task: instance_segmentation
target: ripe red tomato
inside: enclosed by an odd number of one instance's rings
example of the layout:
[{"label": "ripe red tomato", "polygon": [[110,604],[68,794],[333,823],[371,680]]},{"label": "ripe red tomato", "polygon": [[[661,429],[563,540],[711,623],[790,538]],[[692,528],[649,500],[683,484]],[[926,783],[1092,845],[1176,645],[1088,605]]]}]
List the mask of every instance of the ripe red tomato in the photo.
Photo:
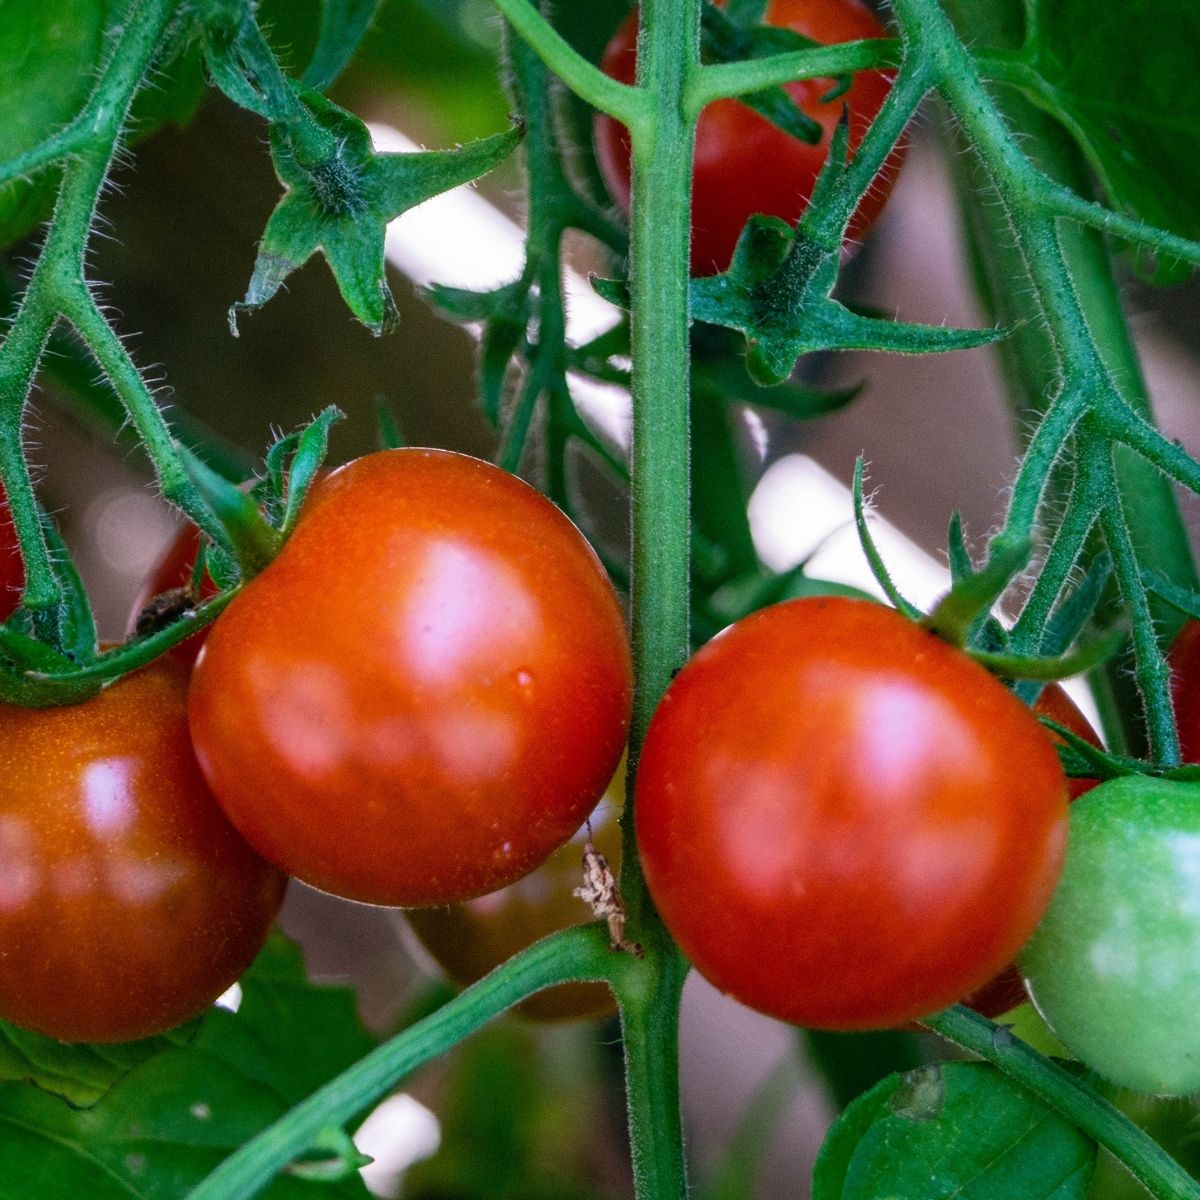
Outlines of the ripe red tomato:
[{"label": "ripe red tomato", "polygon": [[577,830],[608,784],[625,745],[631,704],[631,662],[623,614],[599,560],[569,520],[536,490],[488,463],[446,451],[407,449],[369,454],[316,484],[296,530],[277,559],[234,600],[214,625],[196,667],[191,696],[191,731],[206,777],[233,822],[267,858],[316,887],[359,901],[408,906],[449,903],[496,890],[531,871]]},{"label": "ripe red tomato", "polygon": [[[197,557],[200,551],[201,539],[197,528],[189,524],[181,529],[158,562],[135,602],[131,616],[129,633],[134,633],[142,616],[153,602],[191,586]],[[203,629],[172,648],[169,655],[191,668],[207,636],[207,629]],[[216,595],[219,589],[206,572],[202,578],[197,600],[203,600]]]},{"label": "ripe red tomato", "polygon": [[200,775],[187,728],[187,671],[177,663],[162,659],[77,706],[38,710],[0,705],[0,1017],[63,1041],[122,1042],[166,1031],[200,1012],[238,978],[260,948],[282,901],[286,878],[252,851],[224,817]]},{"label": "ripe red tomato", "polygon": [[694,965],[712,983],[758,1011],[807,1026],[846,1030],[897,1026],[951,1004],[995,976],[1030,936],[1054,890],[1066,845],[1066,783],[1054,749],[1029,709],[966,655],[886,607],[847,598],[814,598],[774,605],[739,622],[703,648],[677,675],[650,724],[637,777],[636,827],[646,878],[664,921]]},{"label": "ripe red tomato", "polygon": [[[588,833],[586,827],[533,872],[502,890],[451,906],[407,910],[403,916],[425,949],[456,983],[469,986],[526,947],[555,931],[593,919],[586,905],[572,893],[582,884],[582,854]],[[607,984],[590,982],[564,985],[535,994],[517,1007],[517,1012],[531,1019],[545,1021],[591,1018],[615,1014],[615,1001]],[[620,865],[621,834],[617,819],[624,802],[624,764],[591,819],[593,843],[616,874]]]},{"label": "ripe red tomato", "polygon": [[1167,657],[1172,670],[1172,692],[1182,759],[1186,763],[1200,763],[1200,621],[1190,620],[1183,625]]},{"label": "ripe red tomato", "polygon": [[0,485],[0,621],[6,620],[16,608],[20,598],[20,591],[24,582],[23,566],[18,543],[3,489]]},{"label": "ripe red tomato", "polygon": [[[825,129],[821,142],[815,146],[797,140],[736,99],[719,100],[706,107],[697,125],[693,181],[691,274],[706,275],[726,270],[743,227],[753,213],[769,214],[794,224],[803,212],[828,153],[829,140],[846,106],[850,117],[850,150],[855,150],[887,97],[893,75],[878,71],[856,72],[848,92],[830,101],[821,100],[835,84],[827,77],[792,83],[785,88],[797,105]],[[770,0],[764,23],[793,31],[823,44],[884,37],[886,32],[861,0]],[[627,128],[604,114],[595,116],[594,139],[598,163],[612,197],[628,212],[630,207],[631,151]],[[635,80],[638,13],[636,9],[621,25],[606,48],[600,64],[608,75],[631,85]],[[894,151],[858,207],[848,229],[848,239],[860,239],[874,222],[890,194],[904,151]]]},{"label": "ripe red tomato", "polygon": [[[987,984],[968,996],[961,1002],[988,1018],[1000,1016],[1027,1001],[1028,997],[1023,977],[1015,965],[1011,964]],[[1098,748],[1101,744],[1087,719],[1059,684],[1052,683],[1045,688],[1034,707],[1034,712],[1048,717]],[[1073,801],[1098,785],[1098,780],[1085,778],[1067,778],[1068,800]],[[1058,742],[1057,736],[1052,734],[1052,741]]]}]

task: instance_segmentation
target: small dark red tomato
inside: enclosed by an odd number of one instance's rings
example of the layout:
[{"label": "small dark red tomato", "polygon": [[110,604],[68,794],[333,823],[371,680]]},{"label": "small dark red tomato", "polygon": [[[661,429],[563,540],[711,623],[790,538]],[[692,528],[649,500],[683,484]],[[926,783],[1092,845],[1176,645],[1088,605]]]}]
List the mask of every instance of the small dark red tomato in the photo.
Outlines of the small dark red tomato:
[{"label": "small dark red tomato", "polygon": [[[995,1018],[1009,1011],[1028,1000],[1024,979],[1014,964],[1010,964],[994,979],[965,998],[962,1002],[986,1017]],[[1048,717],[1091,744],[1100,747],[1100,741],[1087,719],[1060,685],[1051,682],[1042,692],[1034,707],[1034,713]],[[1098,780],[1085,778],[1067,778],[1068,800],[1073,801],[1098,785]],[[1056,735],[1051,734],[1052,743],[1059,740]]]},{"label": "small dark red tomato", "polygon": [[[404,917],[422,945],[450,977],[461,986],[469,986],[531,944],[554,932],[593,919],[587,907],[573,892],[582,882],[582,854],[586,839],[586,828],[529,875],[499,891],[451,906],[405,910]],[[613,994],[605,983],[589,982],[563,985],[537,993],[520,1004],[515,1011],[532,1020],[551,1021],[593,1018],[615,1014]],[[593,843],[616,874],[620,865],[621,834],[617,819],[624,797],[624,767],[591,819]]]},{"label": "small dark red tomato", "polygon": [[2,486],[0,486],[0,621],[7,620],[17,606],[24,581],[23,566],[16,534]]},{"label": "small dark red tomato", "polygon": [[196,765],[187,729],[187,672],[180,664],[162,659],[77,706],[38,710],[0,705],[0,1018],[60,1040],[101,1043],[129,1041],[165,1031],[198,1014],[237,979],[259,950],[282,901],[286,878],[252,851],[224,817]]},{"label": "small dark red tomato", "polygon": [[1200,763],[1200,621],[1190,620],[1184,624],[1171,649],[1168,658],[1172,673],[1172,694],[1183,762]]},{"label": "small dark red tomato", "polygon": [[625,746],[631,703],[631,661],[623,614],[602,566],[574,525],[534,488],[490,464],[446,451],[407,449],[369,454],[316,484],[297,527],[278,558],[236,597],[214,625],[195,669],[191,698],[191,728],[199,759],[214,792],[237,828],[267,857],[314,887],[363,902],[414,907],[459,901],[496,890],[530,872],[573,835],[605,790]]},{"label": "small dark red tomato", "polygon": [[1050,900],[1063,860],[1067,821],[1065,777],[1050,741],[1028,708],[966,655],[886,607],[848,598],[816,598],[778,604],[738,622],[702,649],[677,675],[650,724],[637,777],[636,830],[649,889],[668,928],[697,969],[716,986],[760,1012],[803,1025],[839,1030],[894,1027],[941,1009],[992,979],[1026,941]]},{"label": "small dark red tomato", "polygon": [[[136,600],[131,616],[129,632],[133,634],[149,608],[159,601],[170,603],[177,597],[180,591],[191,587],[196,560],[200,551],[201,539],[197,528],[189,524],[180,530],[160,559]],[[205,628],[169,650],[170,656],[190,667],[194,664],[208,632]],[[219,590],[209,575],[204,573],[196,600],[203,600],[216,595]]]},{"label": "small dark red tomato", "polygon": [[[824,128],[820,144],[812,145],[797,140],[736,99],[719,100],[706,107],[697,125],[693,181],[691,274],[707,275],[726,269],[747,219],[758,212],[795,223],[805,209],[828,153],[831,135],[845,107],[849,110],[851,152],[856,148],[887,97],[893,79],[890,73],[863,70],[855,74],[848,92],[832,100],[822,101],[835,85],[832,79],[822,78],[796,82],[785,88],[797,105]],[[822,44],[886,37],[886,32],[861,0],[770,0],[764,23],[794,31]],[[631,149],[627,128],[601,113],[595,118],[594,141],[600,168],[612,196],[628,212],[630,207]],[[860,239],[877,218],[890,193],[904,153],[901,148],[892,154],[858,207],[848,229],[848,239]],[[600,64],[608,75],[632,85],[636,76],[637,10],[620,26],[605,51]]]}]

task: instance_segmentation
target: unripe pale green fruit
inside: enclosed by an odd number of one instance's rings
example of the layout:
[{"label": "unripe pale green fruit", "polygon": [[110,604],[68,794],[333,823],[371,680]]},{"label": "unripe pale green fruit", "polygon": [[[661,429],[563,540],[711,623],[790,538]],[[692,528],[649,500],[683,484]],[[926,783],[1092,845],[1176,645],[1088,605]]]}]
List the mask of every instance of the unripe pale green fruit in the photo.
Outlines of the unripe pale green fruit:
[{"label": "unripe pale green fruit", "polygon": [[1150,1093],[1180,1096],[1200,1089],[1200,785],[1139,776],[1109,780],[1072,805],[1066,865],[1050,908],[1019,959],[1034,1003],[1062,1043],[1085,1064],[1118,1084]]}]

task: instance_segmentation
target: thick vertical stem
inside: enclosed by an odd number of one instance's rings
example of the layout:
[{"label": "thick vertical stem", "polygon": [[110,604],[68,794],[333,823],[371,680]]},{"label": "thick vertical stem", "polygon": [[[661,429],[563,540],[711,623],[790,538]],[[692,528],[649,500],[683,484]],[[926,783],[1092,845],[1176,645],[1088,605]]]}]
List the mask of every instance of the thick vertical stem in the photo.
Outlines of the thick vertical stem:
[{"label": "thick vertical stem", "polygon": [[638,62],[638,83],[654,90],[652,118],[631,129],[633,153],[631,243],[632,346],[634,410],[632,452],[633,533],[632,562],[633,644],[638,681],[633,726],[635,753],[657,703],[688,652],[689,573],[688,288],[689,221],[694,131],[683,110],[686,79],[698,68],[699,0],[648,0],[643,6]]},{"label": "thick vertical stem", "polygon": [[[688,83],[699,68],[700,0],[647,0],[642,4],[637,83],[654,99],[632,124],[631,311],[633,430],[631,459],[632,521],[632,625],[636,683],[630,757],[631,783],[638,752],[655,707],[689,652],[690,511],[689,436],[689,231],[694,125],[684,106]],[[622,994],[631,1141],[638,1200],[679,1200],[687,1194],[677,1073],[679,997],[687,967],[656,915],[640,871],[630,804],[622,825],[625,845],[621,883],[629,917],[629,933],[646,951],[632,993]]]}]

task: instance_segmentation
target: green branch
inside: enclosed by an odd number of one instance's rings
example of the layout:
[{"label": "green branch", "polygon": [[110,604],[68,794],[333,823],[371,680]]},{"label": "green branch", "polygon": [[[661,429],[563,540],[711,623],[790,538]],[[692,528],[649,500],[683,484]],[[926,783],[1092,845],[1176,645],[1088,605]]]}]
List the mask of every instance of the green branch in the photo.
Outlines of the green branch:
[{"label": "green branch", "polygon": [[743,95],[811,78],[834,77],[861,70],[899,66],[899,42],[888,39],[872,39],[775,55],[765,58],[705,65],[693,75],[685,95],[685,111],[694,117],[708,104],[720,99]]},{"label": "green branch", "polygon": [[250,1200],[282,1170],[312,1147],[321,1133],[331,1126],[342,1126],[383,1097],[415,1069],[450,1049],[495,1017],[536,992],[567,981],[607,979],[614,957],[608,947],[607,931],[597,924],[567,929],[531,946],[425,1019],[385,1043],[317,1091],[231,1155],[188,1196],[188,1200]]},{"label": "green branch", "polygon": [[542,15],[530,0],[494,0],[495,6],[562,81],[581,98],[598,110],[620,121],[632,130],[645,125],[651,119],[654,106],[648,93],[637,90],[610,77],[574,50]]},{"label": "green branch", "polygon": [[1200,1200],[1200,1185],[1147,1134],[1100,1096],[1087,1082],[1016,1038],[1007,1027],[998,1025],[960,1005],[926,1019],[923,1023],[934,1032],[999,1068],[1066,1117],[1110,1152],[1159,1200]]}]

